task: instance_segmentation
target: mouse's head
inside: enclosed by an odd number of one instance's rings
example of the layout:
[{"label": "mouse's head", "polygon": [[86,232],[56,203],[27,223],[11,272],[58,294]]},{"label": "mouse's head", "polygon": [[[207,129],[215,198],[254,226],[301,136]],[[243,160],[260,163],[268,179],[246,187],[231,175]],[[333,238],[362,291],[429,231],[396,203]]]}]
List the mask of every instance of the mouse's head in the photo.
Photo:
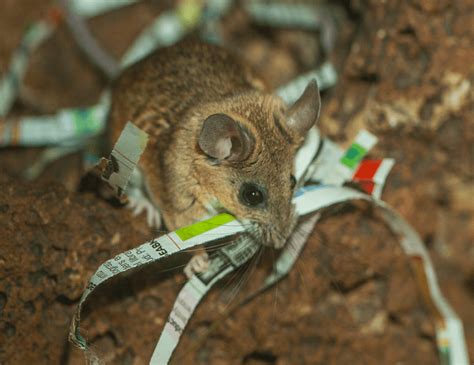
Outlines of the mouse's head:
[{"label": "mouse's head", "polygon": [[283,246],[295,225],[296,219],[293,206],[291,202],[296,182],[293,172],[294,157],[306,134],[319,118],[320,98],[317,83],[313,80],[306,88],[301,97],[288,110],[281,100],[274,96],[257,93],[245,94],[234,98],[221,108],[221,112],[207,116],[202,125],[199,136],[197,146],[203,157],[198,164],[200,185],[206,187],[207,204],[228,211],[244,223],[249,224],[261,244],[279,248]]}]

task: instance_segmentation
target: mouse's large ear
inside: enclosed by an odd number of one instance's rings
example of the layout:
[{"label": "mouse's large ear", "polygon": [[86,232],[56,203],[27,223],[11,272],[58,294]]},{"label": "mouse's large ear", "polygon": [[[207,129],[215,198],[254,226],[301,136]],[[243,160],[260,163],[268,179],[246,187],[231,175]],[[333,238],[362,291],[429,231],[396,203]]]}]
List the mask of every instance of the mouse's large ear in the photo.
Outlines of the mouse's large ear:
[{"label": "mouse's large ear", "polygon": [[218,160],[241,161],[247,158],[252,151],[255,144],[254,138],[246,128],[226,114],[213,114],[204,121],[198,141],[199,146],[204,153],[210,157]]},{"label": "mouse's large ear", "polygon": [[321,105],[319,89],[316,80],[313,79],[307,86],[303,93],[288,111],[287,116],[287,123],[289,127],[300,136],[304,137],[310,128],[315,125],[319,117],[320,111],[320,105]]}]

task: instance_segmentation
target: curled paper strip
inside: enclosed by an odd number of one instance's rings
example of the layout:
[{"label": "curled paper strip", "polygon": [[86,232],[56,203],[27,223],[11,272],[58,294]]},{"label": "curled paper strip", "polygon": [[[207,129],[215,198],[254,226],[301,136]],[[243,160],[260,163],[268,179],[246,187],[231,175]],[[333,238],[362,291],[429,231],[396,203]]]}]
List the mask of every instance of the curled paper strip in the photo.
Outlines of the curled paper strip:
[{"label": "curled paper strip", "polygon": [[438,284],[433,266],[428,253],[419,236],[413,228],[395,211],[386,203],[378,199],[373,199],[369,196],[348,188],[325,186],[319,187],[308,187],[305,194],[301,194],[295,199],[295,203],[300,205],[299,212],[311,211],[311,206],[317,201],[320,205],[324,201],[329,205],[354,200],[365,200],[373,203],[381,212],[387,224],[400,238],[400,243],[404,251],[411,259],[417,282],[420,286],[424,301],[435,320],[438,347],[441,357],[448,360],[447,364],[456,365],[468,365],[468,359],[462,323],[443,296]]},{"label": "curled paper strip", "polygon": [[119,65],[106,49],[102,47],[98,41],[92,34],[86,22],[82,16],[75,11],[69,0],[58,0],[65,14],[65,19],[77,44],[90,61],[102,71],[110,79],[114,78],[119,73]]},{"label": "curled paper strip", "polygon": [[388,159],[376,160],[363,160],[358,167],[353,176],[352,180],[358,183],[364,191],[380,199],[384,183],[395,162],[394,159],[386,158]]},{"label": "curled paper strip", "polygon": [[97,357],[89,350],[86,340],[79,332],[80,317],[82,306],[89,295],[101,284],[107,280],[121,273],[129,270],[133,268],[145,265],[167,257],[195,246],[219,240],[233,236],[244,231],[244,227],[233,217],[228,214],[221,214],[207,220],[182,228],[159,237],[118,255],[102,264],[91,278],[80,300],[71,325],[69,337],[71,341],[81,349],[85,351],[89,358],[93,359]]},{"label": "curled paper strip", "polygon": [[[296,239],[291,238],[287,245],[283,249],[274,266],[272,274],[266,279],[261,288],[247,297],[244,302],[264,291],[287,275],[294,265],[306,243],[309,235],[313,230],[320,216],[318,213],[311,219],[306,222],[306,225],[300,224],[296,229],[302,232],[301,236]],[[319,153],[315,152],[313,160],[310,164],[306,164],[305,171],[302,177],[305,182],[309,181],[315,167],[321,168],[325,166],[334,166],[336,161],[340,161],[344,154],[342,149],[329,140],[322,141],[318,139],[318,145]],[[384,159],[390,161],[389,166],[383,168],[383,173],[377,174],[377,184],[378,188],[377,192],[381,193],[389,172],[394,163],[394,159]],[[298,171],[299,164],[302,168],[303,164],[298,159],[298,154],[301,153],[305,145],[302,147],[296,157],[295,164]],[[358,171],[362,170],[358,176],[368,177],[369,173],[361,174],[366,171],[366,167],[360,168],[364,163],[363,160]],[[323,174],[318,182],[325,183],[328,175]],[[309,140],[304,143],[311,145],[311,138],[306,138]],[[304,188],[295,195],[301,194]],[[375,173],[369,175],[374,177]],[[311,189],[311,187],[306,187],[306,189]],[[344,182],[340,180],[341,185]],[[375,197],[380,197],[374,194]]]},{"label": "curled paper strip", "polygon": [[[196,223],[190,226],[179,229],[145,243],[136,248],[118,255],[102,264],[91,278],[81,298],[71,325],[69,337],[71,341],[81,349],[85,351],[89,359],[97,359],[96,355],[88,348],[86,340],[79,332],[80,316],[83,303],[96,287],[112,277],[136,267],[142,266],[156,261],[198,245],[224,239],[245,231],[244,227],[232,216],[228,214],[220,214],[208,220]],[[246,253],[239,250],[235,250],[235,246],[229,246],[220,250],[230,261],[233,267],[239,266],[252,256],[253,248]],[[306,188],[301,190],[299,195],[294,200],[296,211],[301,215],[313,212],[327,206],[327,201],[323,200],[312,205],[312,209],[308,209],[304,198],[297,198],[306,194],[310,189]],[[220,273],[222,264],[211,263],[211,271],[198,276],[201,281],[208,281],[209,287],[219,279],[214,279],[212,268],[220,267],[216,272]],[[155,364],[167,363],[160,361]],[[226,273],[233,271],[225,269]],[[183,325],[187,324],[186,320]]]},{"label": "curled paper strip", "polygon": [[20,84],[27,69],[29,59],[34,50],[37,49],[39,45],[51,35],[56,26],[56,24],[50,19],[31,24],[27,29],[21,42],[19,47],[14,52],[7,72],[0,80],[0,117],[5,116],[9,111],[18,94]]},{"label": "curled paper strip", "polygon": [[[354,200],[364,200],[374,203],[381,211],[389,227],[401,237],[402,248],[412,259],[418,281],[429,295],[424,296],[425,301],[429,304],[428,308],[434,311],[434,315],[439,349],[449,360],[452,365],[468,365],[462,323],[442,295],[438,285],[431,261],[418,235],[395,211],[385,203],[352,189],[332,186],[309,186],[299,190],[294,200],[298,213],[302,215],[311,213],[332,205]],[[188,233],[181,234],[177,231],[147,243],[134,250],[119,255],[103,264],[94,275],[82,297],[71,328],[71,340],[86,351],[88,346],[78,332],[80,309],[86,298],[95,287],[107,279],[131,268],[146,264],[184,249],[209,241],[209,237],[203,234],[209,226],[215,227],[219,224],[211,220],[197,224],[204,224],[207,228],[190,227],[185,229]],[[197,304],[215,282],[233,269],[224,270],[223,258],[212,258],[210,276],[193,277],[189,282],[201,281],[201,291],[197,291],[186,284],[179,297],[179,304],[175,304],[174,309],[168,320],[161,338],[154,352],[151,364],[167,364],[183,330]],[[278,259],[274,271],[262,285],[261,291],[270,286],[286,274],[294,264],[294,255]],[[234,224],[225,224],[214,229],[214,239],[228,236],[244,230],[230,215],[224,219]],[[298,254],[302,247],[301,242],[298,247],[289,246]],[[313,227],[317,217],[307,221],[309,227]],[[195,240],[190,242],[182,241],[178,236]],[[240,262],[243,263],[251,254],[250,250]],[[234,249],[239,246],[233,246],[234,253],[240,251]],[[175,319],[181,315],[180,321]]]},{"label": "curled paper strip", "polygon": [[[15,120],[9,119],[0,124],[0,147],[7,146],[36,146],[57,145],[94,136],[102,132],[105,127],[107,114],[109,107],[109,95],[106,91],[97,105],[85,108],[73,108],[60,110],[55,114],[43,116],[29,116],[21,117]],[[190,28],[198,24],[200,17],[200,5],[194,0],[182,1],[176,9],[163,13],[147,28],[142,33],[128,49],[121,61],[122,68],[147,55],[156,48],[172,44],[182,38]],[[22,77],[26,71],[30,55],[54,30],[57,22],[56,18],[51,16],[47,19],[33,24],[26,33],[19,48],[13,55],[9,70],[0,81],[0,117],[7,114],[17,95]],[[71,6],[82,16],[93,16],[105,11],[129,4],[132,1],[120,0],[113,0],[104,4],[87,0],[72,0]]]},{"label": "curled paper strip", "polygon": [[235,242],[225,247],[210,255],[210,263],[208,271],[192,276],[184,286],[179,293],[156,346],[149,364],[167,364],[172,355],[187,324],[197,306],[202,299],[212,287],[217,282],[253,257],[260,247],[247,237],[243,237]]},{"label": "curled paper strip", "polygon": [[[446,364],[468,364],[463,332],[462,323],[443,298],[438,286],[431,262],[421,241],[414,230],[395,212],[387,205],[379,200],[373,200],[369,196],[348,188],[339,188],[335,186],[308,186],[299,190],[295,197],[298,212],[302,214],[312,209],[319,204],[328,206],[356,199],[361,200],[368,200],[381,209],[387,223],[391,229],[402,236],[402,247],[407,254],[412,256],[417,282],[421,285],[428,308],[444,308],[444,316],[439,309],[433,314],[437,321],[436,331],[438,340],[438,347],[442,357],[447,359]],[[259,289],[246,297],[241,303],[245,302],[273,285],[284,277],[293,267],[320,215],[316,215],[311,218],[299,224],[297,229],[302,235],[292,235],[275,263],[273,271],[266,279]],[[181,331],[174,336],[172,340],[163,332],[153,354],[150,364],[160,365],[167,364],[178,342],[184,327],[180,327]],[[369,170],[363,160],[354,176],[369,178],[376,181],[381,191],[386,178],[393,164],[393,160],[385,159],[377,163],[374,172],[374,166]],[[193,306],[188,306],[184,316],[184,326],[188,321],[201,297],[196,301],[194,296]],[[333,156],[333,161],[341,161],[343,156],[353,156],[349,152],[343,153],[340,148]],[[362,134],[363,138],[355,139],[368,149],[372,147],[375,141],[367,144],[367,137]],[[183,297],[179,297],[173,308],[186,303]],[[177,324],[171,319],[173,315],[173,310],[168,321]],[[300,168],[308,165],[300,162]],[[369,165],[374,165],[373,161],[368,161]],[[211,289],[209,284],[205,292]],[[185,312],[177,310],[181,315]],[[367,151],[356,156],[364,155]],[[311,143],[306,141],[310,148]],[[311,191],[313,196],[308,195]],[[181,304],[176,303],[182,300]],[[185,287],[190,283],[192,278]]]},{"label": "curled paper strip", "polygon": [[[58,8],[53,6],[49,10],[47,16],[43,19],[28,26],[21,41],[20,45],[14,52],[11,58],[9,68],[0,80],[0,117],[7,115],[18,94],[20,84],[27,69],[29,60],[31,55],[43,42],[49,38],[63,18],[62,11]],[[105,2],[101,2],[94,0],[68,0],[76,16],[91,17],[135,2],[132,0],[109,0]]]}]

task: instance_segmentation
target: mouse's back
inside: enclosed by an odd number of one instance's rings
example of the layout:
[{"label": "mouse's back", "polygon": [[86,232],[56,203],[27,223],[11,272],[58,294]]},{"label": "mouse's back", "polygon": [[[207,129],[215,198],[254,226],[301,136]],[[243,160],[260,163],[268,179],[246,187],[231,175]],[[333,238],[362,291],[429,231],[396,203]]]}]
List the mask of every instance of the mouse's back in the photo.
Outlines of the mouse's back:
[{"label": "mouse's back", "polygon": [[109,115],[109,126],[112,132],[111,138],[114,142],[127,121],[131,121],[154,136],[164,124],[170,127],[179,121],[185,111],[195,105],[215,101],[256,88],[263,88],[261,82],[253,76],[249,69],[233,54],[220,47],[191,40],[187,40],[166,48],[160,49],[125,70],[113,85],[111,113]]}]

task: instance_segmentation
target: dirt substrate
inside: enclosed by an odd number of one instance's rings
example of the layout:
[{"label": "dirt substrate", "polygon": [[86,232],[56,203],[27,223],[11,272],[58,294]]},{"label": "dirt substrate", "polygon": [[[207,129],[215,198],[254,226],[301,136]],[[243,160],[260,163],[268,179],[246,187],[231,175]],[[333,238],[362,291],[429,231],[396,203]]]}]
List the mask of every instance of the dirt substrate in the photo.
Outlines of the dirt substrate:
[{"label": "dirt substrate", "polygon": [[[474,104],[472,94],[474,47],[470,1],[435,1],[386,2],[366,1],[342,2],[334,7],[341,28],[335,52],[331,57],[341,77],[336,87],[323,94],[322,132],[346,146],[361,127],[367,128],[381,139],[371,156],[395,158],[397,162],[388,179],[384,197],[417,229],[430,251],[444,293],[464,322],[470,358],[474,359],[474,213],[472,177],[474,130],[472,126]],[[220,283],[201,304],[192,319],[172,361],[179,364],[438,364],[433,321],[423,304],[408,261],[393,234],[365,203],[329,209],[313,234],[295,268],[278,286],[231,313],[209,334],[208,330],[229,308],[265,278],[277,253],[265,250],[260,263]],[[81,173],[80,155],[54,162],[37,181],[27,182],[19,174],[37,157],[39,149],[0,149],[0,364],[83,364],[82,354],[67,343],[68,325],[88,278],[103,261],[154,236],[143,221],[125,209],[106,203],[90,192],[76,192]],[[176,296],[185,281],[181,267],[189,256],[182,255],[171,262],[147,268],[113,280],[92,297],[84,313],[83,329],[87,338],[104,359],[113,364],[146,364]],[[14,113],[46,113],[61,107],[92,104],[97,98],[106,81],[82,56],[63,27],[60,31],[35,54]],[[321,60],[298,46],[302,37],[317,38],[317,34],[295,34],[250,28],[244,13],[236,8],[225,24],[227,41],[245,51],[256,67],[268,56],[273,61],[261,69],[266,80],[276,86]],[[154,3],[144,3],[93,20],[93,29],[116,56],[161,9]],[[44,14],[48,2],[8,1],[0,15],[0,32],[10,37],[0,39],[0,71],[5,70],[9,55],[20,38],[22,26]],[[260,37],[247,37],[255,31]]]}]

